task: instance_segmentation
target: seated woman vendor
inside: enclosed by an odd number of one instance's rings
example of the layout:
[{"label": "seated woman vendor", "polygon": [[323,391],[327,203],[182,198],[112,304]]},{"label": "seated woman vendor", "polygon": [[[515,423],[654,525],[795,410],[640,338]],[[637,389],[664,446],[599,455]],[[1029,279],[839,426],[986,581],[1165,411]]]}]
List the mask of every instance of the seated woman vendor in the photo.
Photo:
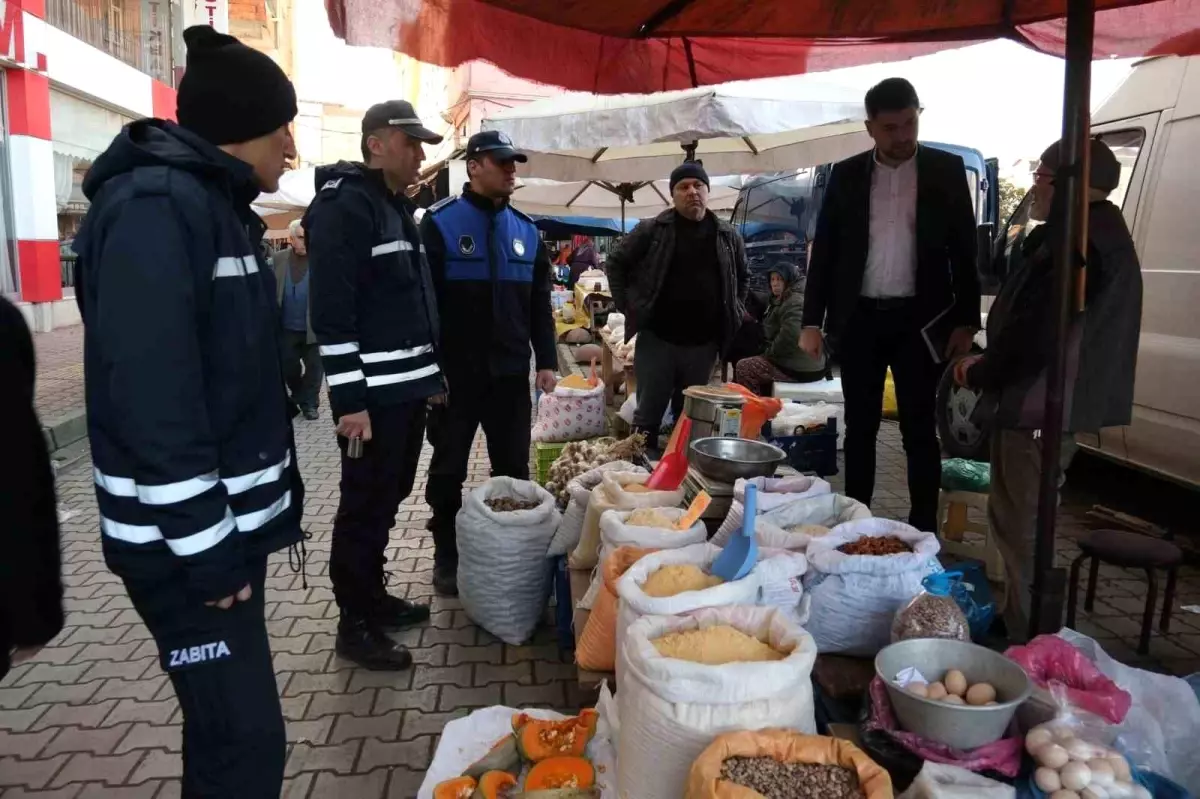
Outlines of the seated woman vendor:
[{"label": "seated woman vendor", "polygon": [[819,359],[814,359],[800,348],[798,343],[802,327],[802,316],[804,299],[795,267],[787,263],[779,263],[771,268],[769,275],[772,298],[763,321],[763,329],[766,345],[764,354],[737,361],[735,368],[735,381],[761,396],[770,396],[775,382],[811,382],[825,378],[827,354],[823,351]]}]

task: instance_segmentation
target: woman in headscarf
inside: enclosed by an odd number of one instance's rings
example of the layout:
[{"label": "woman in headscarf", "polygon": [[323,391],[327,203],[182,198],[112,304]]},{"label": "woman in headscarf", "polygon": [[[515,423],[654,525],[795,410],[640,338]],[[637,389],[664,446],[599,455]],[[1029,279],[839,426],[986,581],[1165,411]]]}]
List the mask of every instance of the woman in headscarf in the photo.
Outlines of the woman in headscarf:
[{"label": "woman in headscarf", "polygon": [[803,287],[794,266],[784,261],[771,266],[769,274],[771,293],[770,305],[763,320],[763,326],[766,348],[762,355],[739,360],[735,367],[735,381],[761,396],[770,396],[775,381],[794,382],[810,382],[822,379],[826,373],[826,353],[815,359],[800,349],[798,343],[802,327]]}]

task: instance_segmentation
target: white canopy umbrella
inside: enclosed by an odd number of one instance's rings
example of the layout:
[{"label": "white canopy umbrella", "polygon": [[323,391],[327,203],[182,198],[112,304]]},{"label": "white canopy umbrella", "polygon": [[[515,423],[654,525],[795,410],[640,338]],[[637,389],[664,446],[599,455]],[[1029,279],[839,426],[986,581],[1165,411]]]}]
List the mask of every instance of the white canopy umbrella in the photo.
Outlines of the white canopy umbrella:
[{"label": "white canopy umbrella", "polygon": [[305,167],[285,172],[281,177],[279,188],[276,192],[260,194],[252,204],[253,210],[261,217],[289,211],[304,211],[315,197],[315,167]]},{"label": "white canopy umbrella", "polygon": [[[595,181],[560,182],[538,178],[522,178],[512,200],[514,206],[527,214],[560,217],[595,217],[616,219],[652,217],[672,207],[667,180],[624,186]],[[731,211],[737,202],[741,180],[739,176],[713,178],[708,207],[715,212]]]},{"label": "white canopy umbrella", "polygon": [[782,171],[839,160],[870,146],[862,122],[865,117],[861,92],[802,77],[739,82],[720,86],[645,95],[599,96],[576,92],[523,105],[482,121],[483,129],[505,132],[531,160],[518,168],[521,175],[562,181],[592,180],[637,183],[666,176],[688,156],[702,161],[710,176]]}]

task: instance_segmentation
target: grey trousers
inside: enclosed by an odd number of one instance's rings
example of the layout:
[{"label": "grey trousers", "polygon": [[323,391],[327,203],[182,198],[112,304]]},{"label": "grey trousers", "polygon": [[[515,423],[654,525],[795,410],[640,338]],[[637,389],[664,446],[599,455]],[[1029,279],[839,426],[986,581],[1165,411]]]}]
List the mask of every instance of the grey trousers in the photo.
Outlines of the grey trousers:
[{"label": "grey trousers", "polygon": [[668,404],[672,404],[677,419],[682,408],[682,390],[694,385],[707,385],[712,375],[718,352],[717,342],[700,346],[682,346],[669,343],[647,330],[638,333],[635,367],[637,382],[637,406],[634,417],[635,427],[659,429]]},{"label": "grey trousers", "polygon": [[[988,506],[989,524],[1005,564],[1007,601],[1004,617],[1010,639],[1013,643],[1026,641],[1031,606],[1038,500],[1041,475],[1042,439],[1029,430],[994,430],[991,444],[991,485]],[[1073,436],[1064,436],[1060,461],[1059,487],[1064,482],[1064,473],[1077,449]]]}]

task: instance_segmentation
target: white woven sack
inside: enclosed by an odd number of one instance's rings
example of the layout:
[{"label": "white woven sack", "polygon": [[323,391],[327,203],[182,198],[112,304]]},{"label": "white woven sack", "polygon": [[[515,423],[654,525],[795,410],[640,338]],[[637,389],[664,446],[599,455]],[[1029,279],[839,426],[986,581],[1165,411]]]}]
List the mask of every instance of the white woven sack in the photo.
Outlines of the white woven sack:
[{"label": "white woven sack", "polygon": [[[469,493],[455,520],[459,559],[457,577],[460,599],[469,619],[508,644],[521,644],[532,635],[544,611],[551,576],[546,551],[561,518],[552,495],[534,483],[496,476]],[[496,513],[485,504],[486,500],[501,497],[540,502],[537,507],[529,510]]]},{"label": "white woven sack", "polygon": [[601,380],[595,388],[577,389],[559,386],[551,394],[542,394],[538,401],[537,416],[531,429],[531,440],[537,442],[567,442],[587,439],[605,435],[606,421],[605,386]]},{"label": "white woven sack", "polygon": [[[809,568],[803,585],[810,599],[810,614],[806,629],[813,635],[820,652],[872,656],[890,643],[890,629],[895,612],[922,590],[921,582],[926,575],[944,571],[936,556],[941,547],[934,534],[922,532],[902,522],[878,518],[868,518],[845,523],[834,528],[826,535],[812,540],[807,549]],[[886,556],[848,555],[837,551],[838,547],[866,536],[895,536],[913,548],[913,552]]]},{"label": "white woven sack", "polygon": [[682,487],[674,491],[659,491],[635,492],[626,491],[624,486],[633,484],[644,485],[650,476],[642,469],[637,472],[604,472],[601,476],[601,483],[593,489],[587,508],[581,540],[570,556],[570,567],[577,569],[593,569],[598,565],[601,537],[599,521],[603,513],[608,510],[631,510],[641,508],[655,508],[676,507],[681,504],[684,494]]},{"label": "white woven sack", "polygon": [[645,472],[645,470],[627,461],[616,461],[596,467],[586,472],[570,481],[567,486],[569,500],[561,522],[548,550],[548,556],[562,555],[571,551],[578,545],[582,532],[588,503],[592,489],[598,484],[604,471],[614,471]]},{"label": "white woven sack", "polygon": [[803,576],[807,570],[807,559],[803,553],[784,549],[759,548],[759,562],[755,567],[760,583],[758,605],[774,607],[785,613],[791,621],[802,626],[808,621],[809,603],[804,599]]},{"label": "white woven sack", "polygon": [[707,571],[722,549],[705,542],[679,548],[652,553],[638,560],[617,582],[618,604],[618,616],[616,624],[616,671],[619,683],[623,665],[623,647],[627,630],[636,619],[645,615],[679,615],[703,608],[733,605],[755,605],[758,600],[760,584],[759,572],[755,570],[740,580],[724,583],[699,591],[688,591],[668,597],[649,597],[640,588],[652,574],[667,565],[691,564]]},{"label": "white woven sack", "polygon": [[755,526],[756,538],[760,546],[778,547],[792,550],[807,551],[808,544],[814,537],[809,534],[791,531],[786,528],[804,525],[817,525],[831,529],[841,524],[855,520],[873,518],[870,509],[860,502],[839,494],[826,494],[805,498],[782,506],[757,517]]},{"label": "white woven sack", "polygon": [[[620,546],[631,546],[664,550],[705,543],[707,539],[707,529],[702,521],[698,520],[686,530],[678,530],[632,525],[625,523],[634,511],[609,510],[603,513],[600,520],[601,536],[600,562]],[[683,508],[656,508],[667,518],[676,523],[686,512]]]},{"label": "white woven sack", "polygon": [[[617,782],[619,799],[680,799],[692,764],[717,735],[728,731],[785,728],[813,735],[816,731],[811,676],[817,650],[810,636],[775,609],[741,606],[704,609],[685,617],[643,616],[628,631],[628,666],[617,695],[620,723]],[[712,666],[661,656],[652,642],[668,633],[728,625],[791,654],[779,661],[741,662]]]},{"label": "white woven sack", "polygon": [[832,493],[832,486],[820,477],[800,475],[791,477],[777,478],[758,477],[750,480],[738,479],[734,486],[734,497],[729,512],[711,541],[719,546],[724,546],[732,532],[741,529],[743,523],[745,487],[748,482],[755,484],[758,490],[757,497],[757,510],[760,515],[795,501],[809,497]]}]

